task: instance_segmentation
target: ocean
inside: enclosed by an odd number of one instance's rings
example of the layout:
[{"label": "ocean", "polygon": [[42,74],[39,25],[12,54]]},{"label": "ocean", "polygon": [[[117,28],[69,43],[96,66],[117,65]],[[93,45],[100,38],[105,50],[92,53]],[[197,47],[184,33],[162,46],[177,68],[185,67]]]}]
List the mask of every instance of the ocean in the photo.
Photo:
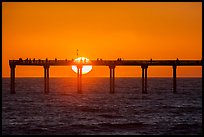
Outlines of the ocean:
[{"label": "ocean", "polygon": [[147,90],[148,94],[142,94],[141,90],[142,86],[141,78],[115,78],[115,94],[109,94],[109,78],[82,78],[82,94],[77,94],[77,78],[50,78],[50,94],[44,94],[44,78],[16,78],[16,94],[10,94],[10,78],[2,78],[2,134],[5,135],[87,135],[202,135],[202,78],[177,78],[177,94],[173,93],[173,78],[148,78],[148,86]]}]

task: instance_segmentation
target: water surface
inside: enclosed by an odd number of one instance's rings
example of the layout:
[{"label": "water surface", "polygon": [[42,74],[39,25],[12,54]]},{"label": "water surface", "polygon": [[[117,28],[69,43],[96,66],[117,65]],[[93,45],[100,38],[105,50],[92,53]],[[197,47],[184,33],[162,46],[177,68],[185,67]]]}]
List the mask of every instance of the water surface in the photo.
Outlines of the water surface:
[{"label": "water surface", "polygon": [[16,78],[16,92],[18,93],[13,95],[9,94],[10,90],[10,79],[6,78],[2,78],[2,134],[7,135],[17,134],[21,135],[28,134],[39,134],[44,135],[49,134],[64,135],[71,134],[75,135],[94,134],[98,135],[103,134],[109,135],[113,134],[126,135],[144,135],[149,134],[162,135],[189,134],[193,135],[202,134],[202,78],[177,78],[177,94],[173,94],[173,83],[172,78],[148,78],[148,94],[141,94],[141,78],[116,78],[115,83],[115,94],[109,94],[109,78],[83,78],[83,94],[77,94],[76,78],[50,78],[50,93],[46,95],[43,94],[44,84],[43,78]]}]

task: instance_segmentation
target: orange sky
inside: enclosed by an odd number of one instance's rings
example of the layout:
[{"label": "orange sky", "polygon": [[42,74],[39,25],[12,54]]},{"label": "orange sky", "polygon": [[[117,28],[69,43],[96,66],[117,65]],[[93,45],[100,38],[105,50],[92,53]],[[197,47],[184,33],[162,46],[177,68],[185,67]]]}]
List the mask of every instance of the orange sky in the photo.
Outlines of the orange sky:
[{"label": "orange sky", "polygon": [[[100,58],[105,59],[115,59],[119,58],[128,59],[182,59],[202,59],[202,2],[187,3],[169,2],[160,3],[156,2],[150,3],[146,2],[142,3],[136,2],[125,3],[115,2],[102,3],[98,2],[78,2],[74,3],[70,2],[62,3],[52,2],[48,3],[26,2],[2,2],[2,77],[10,77],[10,69],[8,63],[8,59],[17,59],[20,57],[24,59],[28,58],[45,59],[45,58],[52,59],[56,58],[61,59],[69,59],[76,58],[76,50],[79,49],[79,56],[83,56],[92,59]],[[16,66],[16,77],[43,77],[43,67]],[[141,77],[141,67],[116,67],[116,76],[125,77]],[[177,74],[180,77],[202,77],[202,67],[178,67]],[[148,77],[172,77],[172,67],[155,67],[153,66],[148,68]],[[70,66],[66,67],[50,67],[50,77],[75,77],[76,75],[72,70]],[[109,67],[93,67],[92,71],[84,76],[102,76],[109,77]]]}]

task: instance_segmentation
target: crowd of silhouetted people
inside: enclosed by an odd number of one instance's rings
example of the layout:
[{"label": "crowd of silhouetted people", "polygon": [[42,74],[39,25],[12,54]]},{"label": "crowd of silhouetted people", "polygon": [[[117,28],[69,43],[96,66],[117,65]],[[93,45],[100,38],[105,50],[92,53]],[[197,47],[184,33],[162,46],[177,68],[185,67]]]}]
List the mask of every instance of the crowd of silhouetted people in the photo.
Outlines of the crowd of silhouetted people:
[{"label": "crowd of silhouetted people", "polygon": [[[29,58],[30,59],[26,58],[24,61],[22,58],[19,58],[19,62],[30,63],[39,63],[46,62],[50,62],[47,57],[45,60],[46,61],[39,59],[38,60],[34,58],[33,59]],[[57,61],[56,57],[55,60],[56,61]]]},{"label": "crowd of silhouetted people", "polygon": [[[46,61],[39,59],[38,60],[34,58],[33,59],[29,58],[30,59],[27,58],[24,60],[21,58],[20,57],[18,61],[20,62],[29,63],[39,63],[46,62],[50,62],[50,59],[49,61],[47,57],[45,60]],[[101,58],[99,58],[101,59],[97,58],[97,61],[103,61]],[[117,61],[119,61],[119,62],[123,60],[120,58],[118,58]],[[79,60],[82,62],[82,61],[86,62],[86,59],[82,60],[83,59]],[[176,62],[179,63],[179,59],[177,57]],[[56,57],[54,61],[57,62],[58,61]],[[152,57],[150,60],[151,64],[152,62]],[[66,58],[65,61],[68,61]],[[73,61],[74,61],[73,57],[72,60]]]},{"label": "crowd of silhouetted people", "polygon": [[24,61],[22,58],[19,58],[19,62],[32,63],[36,63],[42,61],[40,60],[41,59],[37,60],[35,58],[34,59],[28,58],[30,59],[26,58]]},{"label": "crowd of silhouetted people", "polygon": [[[43,62],[51,62],[51,60],[48,60],[48,58],[45,59],[45,60],[41,60],[41,59],[35,59],[34,57],[32,60],[31,58],[27,58],[24,60],[22,58],[19,58],[18,62],[22,62],[22,63],[43,63]],[[54,62],[59,62],[59,60],[57,60],[57,58],[54,59]],[[84,59],[84,60],[81,59],[80,61],[83,61],[86,62],[88,60]],[[74,61],[74,59],[72,58],[71,61]],[[69,61],[66,58],[65,61]],[[53,61],[53,60],[52,61]]]}]

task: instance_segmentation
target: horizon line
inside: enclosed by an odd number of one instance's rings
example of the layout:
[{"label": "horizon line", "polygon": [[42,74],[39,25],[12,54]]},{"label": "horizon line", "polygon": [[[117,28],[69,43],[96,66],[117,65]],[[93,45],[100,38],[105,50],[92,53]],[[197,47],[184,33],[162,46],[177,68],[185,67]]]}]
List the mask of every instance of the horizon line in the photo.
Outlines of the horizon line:
[{"label": "horizon line", "polygon": [[[14,77],[17,78],[45,78],[42,76],[38,76],[40,77],[36,76],[37,77],[33,76],[22,76],[18,77]],[[105,76],[86,76],[82,78],[110,78],[107,76],[108,77]],[[202,78],[202,75],[201,77],[199,76],[181,76],[176,78]],[[166,76],[151,76],[149,77],[147,78],[172,78],[174,77]],[[129,76],[131,77],[125,76],[120,76],[118,77],[114,77],[117,78],[140,78],[142,77],[137,77]],[[76,77],[71,77],[73,76],[68,77],[59,76],[55,77],[48,77],[51,78],[78,78]],[[4,78],[11,78],[9,77],[1,77]]]}]

